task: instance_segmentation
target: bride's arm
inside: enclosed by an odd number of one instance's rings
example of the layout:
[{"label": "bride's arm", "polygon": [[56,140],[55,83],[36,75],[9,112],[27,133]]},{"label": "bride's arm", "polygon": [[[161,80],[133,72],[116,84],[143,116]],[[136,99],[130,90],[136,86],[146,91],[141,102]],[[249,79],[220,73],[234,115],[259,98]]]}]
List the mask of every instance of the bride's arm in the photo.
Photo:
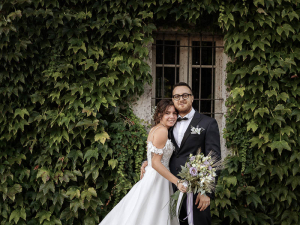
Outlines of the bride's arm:
[{"label": "bride's arm", "polygon": [[[153,153],[152,162],[152,166],[158,173],[171,182],[177,186],[178,178],[171,173],[161,162],[162,156],[164,155],[154,154]],[[165,128],[160,128],[155,132],[153,144],[156,148],[161,149],[164,147],[168,139],[168,130]],[[184,190],[186,190],[185,189],[181,183],[178,186],[179,189]]]}]

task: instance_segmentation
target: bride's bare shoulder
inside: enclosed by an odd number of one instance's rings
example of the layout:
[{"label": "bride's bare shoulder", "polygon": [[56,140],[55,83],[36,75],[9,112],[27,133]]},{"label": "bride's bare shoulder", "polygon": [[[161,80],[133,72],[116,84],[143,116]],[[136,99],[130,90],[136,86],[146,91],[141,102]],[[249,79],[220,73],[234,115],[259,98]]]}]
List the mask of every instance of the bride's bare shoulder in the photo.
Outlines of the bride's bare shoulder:
[{"label": "bride's bare shoulder", "polygon": [[156,129],[153,135],[153,139],[152,141],[154,145],[158,148],[163,148],[165,146],[166,142],[168,139],[168,129],[165,127],[160,127]]}]

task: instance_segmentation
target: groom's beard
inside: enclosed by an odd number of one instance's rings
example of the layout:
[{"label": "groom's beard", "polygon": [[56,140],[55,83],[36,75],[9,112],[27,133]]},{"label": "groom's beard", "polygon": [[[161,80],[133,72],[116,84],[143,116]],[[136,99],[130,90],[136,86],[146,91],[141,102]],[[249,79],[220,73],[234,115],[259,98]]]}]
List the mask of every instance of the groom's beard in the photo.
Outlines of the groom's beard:
[{"label": "groom's beard", "polygon": [[175,107],[178,111],[179,115],[183,116],[189,113],[192,109],[193,98],[192,96],[188,99],[184,100],[180,99],[179,101],[175,102],[174,103]]},{"label": "groom's beard", "polygon": [[184,107],[185,105],[187,108],[188,109],[184,108],[181,108],[180,106],[177,108],[176,108],[180,116],[181,115],[187,115],[192,109],[192,104],[185,103]]}]

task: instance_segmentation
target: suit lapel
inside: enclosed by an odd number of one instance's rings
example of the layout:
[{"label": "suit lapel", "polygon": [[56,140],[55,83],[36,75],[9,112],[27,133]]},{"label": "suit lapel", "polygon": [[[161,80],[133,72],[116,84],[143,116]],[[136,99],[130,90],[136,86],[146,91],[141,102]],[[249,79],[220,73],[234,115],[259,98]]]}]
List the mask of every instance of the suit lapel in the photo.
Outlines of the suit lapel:
[{"label": "suit lapel", "polygon": [[175,151],[178,151],[179,148],[176,141],[175,140],[174,136],[173,131],[174,126],[170,128],[169,131],[169,140],[170,138],[175,147]]},{"label": "suit lapel", "polygon": [[202,119],[201,114],[196,111],[193,118],[188,127],[185,133],[181,143],[179,151],[181,150],[187,139],[191,133],[191,129],[192,125],[194,127],[198,126],[197,125],[200,121]]}]

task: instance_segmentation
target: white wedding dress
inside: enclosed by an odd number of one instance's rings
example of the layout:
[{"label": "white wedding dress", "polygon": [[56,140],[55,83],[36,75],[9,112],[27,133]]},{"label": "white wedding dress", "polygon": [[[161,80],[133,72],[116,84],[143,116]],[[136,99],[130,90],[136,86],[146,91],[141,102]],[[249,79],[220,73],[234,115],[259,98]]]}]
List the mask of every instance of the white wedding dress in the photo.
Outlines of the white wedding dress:
[{"label": "white wedding dress", "polygon": [[146,172],[143,178],[134,185],[130,191],[111,211],[101,222],[100,225],[179,225],[176,218],[171,219],[169,215],[169,205],[170,197],[173,193],[172,187],[170,182],[159,174],[151,165],[151,161],[153,153],[163,155],[161,162],[169,170],[169,161],[175,148],[170,140],[167,141],[163,149],[157,149],[150,140],[148,141],[147,148],[147,155],[148,165],[146,168]]}]

